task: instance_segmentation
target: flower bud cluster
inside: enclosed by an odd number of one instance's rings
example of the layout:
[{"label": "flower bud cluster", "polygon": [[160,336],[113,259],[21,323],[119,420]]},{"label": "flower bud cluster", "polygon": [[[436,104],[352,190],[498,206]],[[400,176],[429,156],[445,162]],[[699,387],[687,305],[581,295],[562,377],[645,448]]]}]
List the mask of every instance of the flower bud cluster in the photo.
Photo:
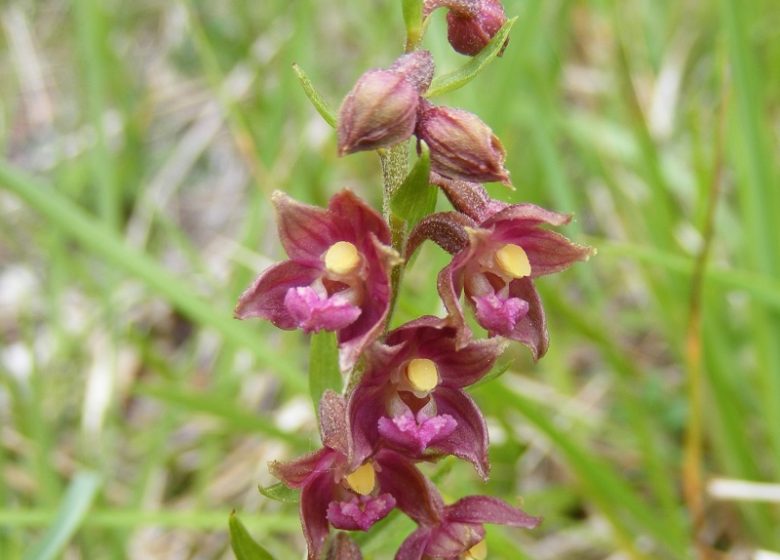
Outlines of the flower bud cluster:
[{"label": "flower bud cluster", "polygon": [[387,70],[379,69],[369,70],[361,76],[342,104],[339,112],[338,149],[340,155],[389,147],[405,141],[414,135],[430,147],[432,170],[446,178],[480,182],[499,181],[509,185],[509,174],[504,166],[505,150],[500,141],[480,118],[468,111],[434,105],[422,97],[429,87],[434,71],[433,59],[428,51],[415,51],[400,58]]},{"label": "flower bud cluster", "polygon": [[[357,544],[343,531],[367,531],[396,508],[418,524],[396,553],[396,560],[486,558],[485,522],[533,529],[542,521],[492,496],[469,496],[447,505],[433,482],[417,466],[451,454],[471,464],[482,479],[489,477],[488,433],[482,412],[466,390],[486,375],[512,340],[527,346],[536,360],[543,356],[548,346],[546,320],[534,280],[588,258],[593,252],[544,227],[565,225],[571,217],[528,204],[507,204],[490,198],[481,182],[508,181],[501,142],[477,116],[458,109],[435,106],[422,97],[432,81],[434,67],[430,52],[416,51],[400,57],[390,68],[366,71],[346,97],[339,113],[338,153],[384,149],[415,136],[430,147],[431,183],[442,189],[454,211],[431,214],[420,221],[401,245],[393,247],[390,226],[377,212],[347,189],[334,195],[325,209],[304,205],[279,192],[273,194],[280,239],[290,259],[266,269],[240,297],[235,313],[238,318],[260,317],[283,329],[336,332],[342,372],[353,374],[346,393],[325,392],[318,406],[322,448],[297,460],[272,463],[271,472],[290,488],[300,489],[300,512],[310,558],[361,558]],[[447,317],[423,316],[386,333],[393,298],[392,269],[407,260],[425,240],[434,241],[453,256],[438,276],[437,286]],[[438,7],[450,8],[450,41],[472,54],[493,35],[505,18],[497,0],[426,1],[426,14]],[[480,338],[466,324],[464,309],[469,309],[488,336]]]}]

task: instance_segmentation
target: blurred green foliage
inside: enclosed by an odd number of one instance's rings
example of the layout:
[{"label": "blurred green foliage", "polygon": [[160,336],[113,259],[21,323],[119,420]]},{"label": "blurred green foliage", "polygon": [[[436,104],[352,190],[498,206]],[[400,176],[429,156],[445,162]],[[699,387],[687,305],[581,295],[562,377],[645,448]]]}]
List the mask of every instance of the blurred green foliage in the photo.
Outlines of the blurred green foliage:
[{"label": "blurred green foliage", "polygon": [[[334,134],[309,104],[291,65],[298,62],[333,108],[365,69],[388,65],[403,49],[401,1],[247,0],[154,2],[19,0],[1,6],[0,104],[0,558],[17,558],[48,546],[68,548],[71,558],[219,558],[228,555],[228,513],[236,508],[253,537],[278,558],[295,558],[302,550],[295,505],[267,501],[255,487],[273,483],[264,462],[311,450],[318,444],[314,415],[306,396],[307,340],[301,334],[230,319],[236,297],[257,272],[282,256],[268,199],[275,188],[317,205],[345,185],[380,206],[379,162],[373,153],[337,159]],[[491,419],[493,476],[484,486],[466,465],[456,464],[440,480],[448,499],[475,492],[524,497],[525,509],[547,519],[537,532],[489,530],[491,558],[604,558],[619,550],[628,558],[694,558],[696,538],[732,558],[760,549],[780,551],[779,504],[742,501],[705,492],[702,525],[695,529],[682,493],[684,442],[691,420],[689,379],[703,390],[703,481],[715,477],[780,483],[780,195],[777,160],[780,125],[780,5],[774,0],[610,0],[505,0],[507,14],[518,17],[506,52],[465,88],[436,99],[480,114],[506,145],[515,191],[489,186],[497,198],[538,203],[578,217],[565,233],[600,250],[590,262],[539,283],[550,321],[551,351],[535,365],[521,349],[510,372],[474,392]],[[427,245],[407,275],[394,322],[441,311],[433,280],[447,256]],[[443,14],[436,14],[424,41],[444,74],[464,61],[447,46]],[[364,545],[368,558],[387,558],[411,526],[396,517]],[[718,197],[701,297],[700,335],[695,328],[694,265],[702,250],[712,196]],[[103,483],[80,498],[73,489],[94,471]]]}]

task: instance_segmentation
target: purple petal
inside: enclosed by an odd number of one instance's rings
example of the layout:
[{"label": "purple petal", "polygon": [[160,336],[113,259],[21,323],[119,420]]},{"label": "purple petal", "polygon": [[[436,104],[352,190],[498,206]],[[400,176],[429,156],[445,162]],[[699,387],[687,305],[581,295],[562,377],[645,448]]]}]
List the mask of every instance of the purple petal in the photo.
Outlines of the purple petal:
[{"label": "purple petal", "polygon": [[487,295],[474,297],[472,299],[475,305],[476,316],[479,323],[484,328],[492,335],[509,336],[517,324],[529,311],[529,303],[519,298],[505,298],[493,293]]},{"label": "purple petal", "polygon": [[370,206],[348,189],[344,189],[329,199],[328,212],[332,218],[333,224],[339,240],[346,240],[356,245],[361,253],[374,246],[368,234],[372,234],[383,244],[389,246],[392,242],[389,227],[382,217]]},{"label": "purple petal", "polygon": [[330,297],[321,296],[312,288],[307,286],[290,288],[285,295],[284,304],[290,316],[296,322],[296,326],[308,333],[324,330],[333,331],[341,330],[356,321],[361,314],[361,309],[352,304],[343,296],[338,293]]},{"label": "purple petal", "polygon": [[366,531],[378,521],[385,517],[395,506],[396,500],[389,494],[385,493],[374,497],[370,496],[353,496],[345,501],[331,501],[327,509],[327,518],[334,527],[345,530],[359,530]]},{"label": "purple petal", "polygon": [[269,320],[279,328],[290,330],[297,327],[297,322],[290,314],[285,304],[285,297],[288,291],[292,288],[308,286],[321,276],[321,269],[292,261],[285,261],[269,268],[262,273],[255,281],[240,297],[234,312],[235,317],[241,319],[253,317],[259,317]]},{"label": "purple petal", "polygon": [[529,515],[521,510],[513,507],[498,498],[483,496],[468,496],[447,507],[446,517],[448,521],[468,523],[488,523],[533,529],[541,523],[541,518]]},{"label": "purple petal", "polygon": [[425,316],[397,328],[388,334],[386,340],[387,344],[404,346],[399,350],[396,360],[401,363],[415,357],[426,358],[435,362],[441,378],[441,384],[452,387],[464,387],[477,381],[491,369],[502,349],[503,343],[498,340],[474,341],[458,349],[457,339],[458,331],[443,320],[436,317]]},{"label": "purple petal", "polygon": [[528,228],[544,224],[555,226],[561,226],[569,223],[573,217],[569,214],[557,213],[529,203],[509,205],[503,210],[497,213],[480,225],[483,227],[488,228],[500,222],[507,222],[516,224]]},{"label": "purple petal", "polygon": [[437,415],[429,418],[421,410],[418,414],[416,419],[410,410],[392,419],[385,417],[379,419],[378,424],[379,433],[390,441],[403,449],[412,449],[416,454],[420,454],[431,444],[435,444],[448,436],[456,429],[457,423],[450,415]]},{"label": "purple petal", "polygon": [[327,472],[313,477],[309,483],[304,486],[301,493],[300,512],[304,533],[308,547],[308,560],[319,560],[321,551],[329,532],[330,528],[326,514],[329,502],[333,501],[335,486],[332,474]]},{"label": "purple petal", "polygon": [[537,229],[512,240],[523,248],[528,256],[531,267],[531,276],[536,277],[562,271],[579,261],[587,261],[594,252],[592,248],[576,244],[572,242],[564,236],[548,230]]},{"label": "purple petal", "polygon": [[472,547],[484,539],[485,533],[484,528],[479,524],[452,522],[446,521],[433,529],[425,551],[426,557],[439,558],[451,560],[458,558]]},{"label": "purple petal", "polygon": [[395,560],[422,560],[424,553],[429,541],[431,533],[431,529],[426,527],[420,527],[403,541],[395,556]]},{"label": "purple petal", "polygon": [[340,240],[333,217],[327,210],[298,202],[281,191],[275,191],[272,196],[272,201],[275,207],[277,214],[279,237],[287,253],[291,259],[313,266],[317,265],[322,254],[334,243]]},{"label": "purple petal", "polygon": [[[362,463],[367,457],[371,455],[379,440],[377,425],[379,418],[385,414],[385,395],[386,385],[372,386],[368,385],[362,380],[349,398],[349,414],[350,428],[354,449],[351,464]],[[368,370],[363,378],[368,375]]]},{"label": "purple petal", "polygon": [[291,488],[299,488],[305,485],[315,476],[333,470],[333,466],[338,458],[338,454],[332,450],[327,448],[326,447],[288,462],[272,461],[269,465],[269,469],[272,475],[279,479],[286,485]]},{"label": "purple petal", "polygon": [[547,351],[549,340],[545,315],[540,298],[531,278],[520,278],[512,281],[509,286],[509,296],[519,298],[529,303],[528,313],[518,321],[513,330],[506,337],[522,343],[530,349],[534,360],[540,359]]},{"label": "purple petal", "polygon": [[449,322],[457,330],[456,341],[456,348],[463,348],[471,341],[472,333],[466,323],[463,311],[460,302],[460,296],[463,286],[463,267],[465,263],[467,250],[465,250],[455,256],[450,264],[441,270],[437,278],[437,289],[449,316]]},{"label": "purple petal", "polygon": [[488,445],[488,433],[483,415],[472,399],[461,390],[447,387],[440,386],[432,394],[437,407],[438,414],[446,414],[452,417],[457,422],[457,427],[448,437],[437,444],[436,449],[446,453],[455,455],[472,463],[480,476],[486,480],[489,470],[489,465],[487,453]]},{"label": "purple petal", "polygon": [[420,525],[434,525],[440,521],[444,506],[441,497],[436,489],[413,464],[409,459],[389,449],[382,449],[375,455],[375,463],[377,479],[382,492],[390,493],[396,500],[397,507]]}]

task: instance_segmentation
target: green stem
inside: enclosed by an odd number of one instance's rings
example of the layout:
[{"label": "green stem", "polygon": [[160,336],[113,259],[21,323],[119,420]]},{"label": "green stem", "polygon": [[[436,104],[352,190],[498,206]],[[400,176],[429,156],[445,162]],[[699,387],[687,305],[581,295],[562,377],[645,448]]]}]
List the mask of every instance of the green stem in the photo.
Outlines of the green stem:
[{"label": "green stem", "polygon": [[[391,229],[392,245],[399,255],[403,255],[404,244],[406,235],[406,222],[393,215],[390,207],[392,198],[403,183],[408,173],[408,146],[405,141],[386,150],[379,150],[383,182],[383,214]],[[391,275],[391,301],[388,316],[388,326],[393,313],[403,272],[404,263],[393,268]]]}]

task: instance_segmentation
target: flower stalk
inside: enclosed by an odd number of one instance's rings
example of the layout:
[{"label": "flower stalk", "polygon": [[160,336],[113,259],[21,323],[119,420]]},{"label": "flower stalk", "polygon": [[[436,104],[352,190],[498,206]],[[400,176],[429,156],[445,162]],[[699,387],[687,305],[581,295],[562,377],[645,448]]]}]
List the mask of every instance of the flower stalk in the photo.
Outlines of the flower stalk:
[{"label": "flower stalk", "polygon": [[[235,317],[267,319],[278,327],[319,334],[312,345],[312,360],[326,360],[337,373],[311,367],[311,374],[324,376],[311,384],[318,415],[322,448],[295,460],[271,463],[270,470],[287,487],[300,492],[300,512],[309,560],[342,557],[357,560],[362,554],[349,532],[366,532],[397,508],[418,525],[398,549],[395,560],[486,558],[485,522],[533,530],[542,520],[492,496],[465,496],[447,505],[434,483],[417,466],[451,455],[471,464],[481,479],[489,478],[489,436],[483,412],[469,394],[469,387],[485,379],[509,344],[516,341],[528,347],[534,360],[542,358],[549,344],[545,315],[534,281],[589,258],[592,251],[549,229],[567,224],[571,217],[526,203],[510,205],[490,197],[481,182],[495,181],[511,186],[502,142],[476,114],[435,104],[424,98],[436,72],[431,54],[420,48],[430,14],[440,8],[448,10],[448,38],[455,51],[474,57],[490,47],[489,60],[506,47],[507,21],[500,0],[401,0],[406,30],[406,52],[388,66],[365,71],[345,97],[335,118],[307,79],[303,82],[308,96],[337,129],[338,156],[361,151],[378,152],[382,181],[382,215],[347,189],[333,195],[326,209],[308,206],[278,191],[273,196],[280,238],[289,259],[264,270],[238,300]],[[406,264],[422,243],[431,240],[453,256],[438,274],[437,285],[446,317],[423,316],[389,331]],[[437,188],[443,192],[454,210],[435,213]],[[488,335],[482,338],[467,326],[466,315],[470,312]],[[418,158],[410,172],[409,141],[415,138]],[[475,73],[456,80],[463,86]]]}]

